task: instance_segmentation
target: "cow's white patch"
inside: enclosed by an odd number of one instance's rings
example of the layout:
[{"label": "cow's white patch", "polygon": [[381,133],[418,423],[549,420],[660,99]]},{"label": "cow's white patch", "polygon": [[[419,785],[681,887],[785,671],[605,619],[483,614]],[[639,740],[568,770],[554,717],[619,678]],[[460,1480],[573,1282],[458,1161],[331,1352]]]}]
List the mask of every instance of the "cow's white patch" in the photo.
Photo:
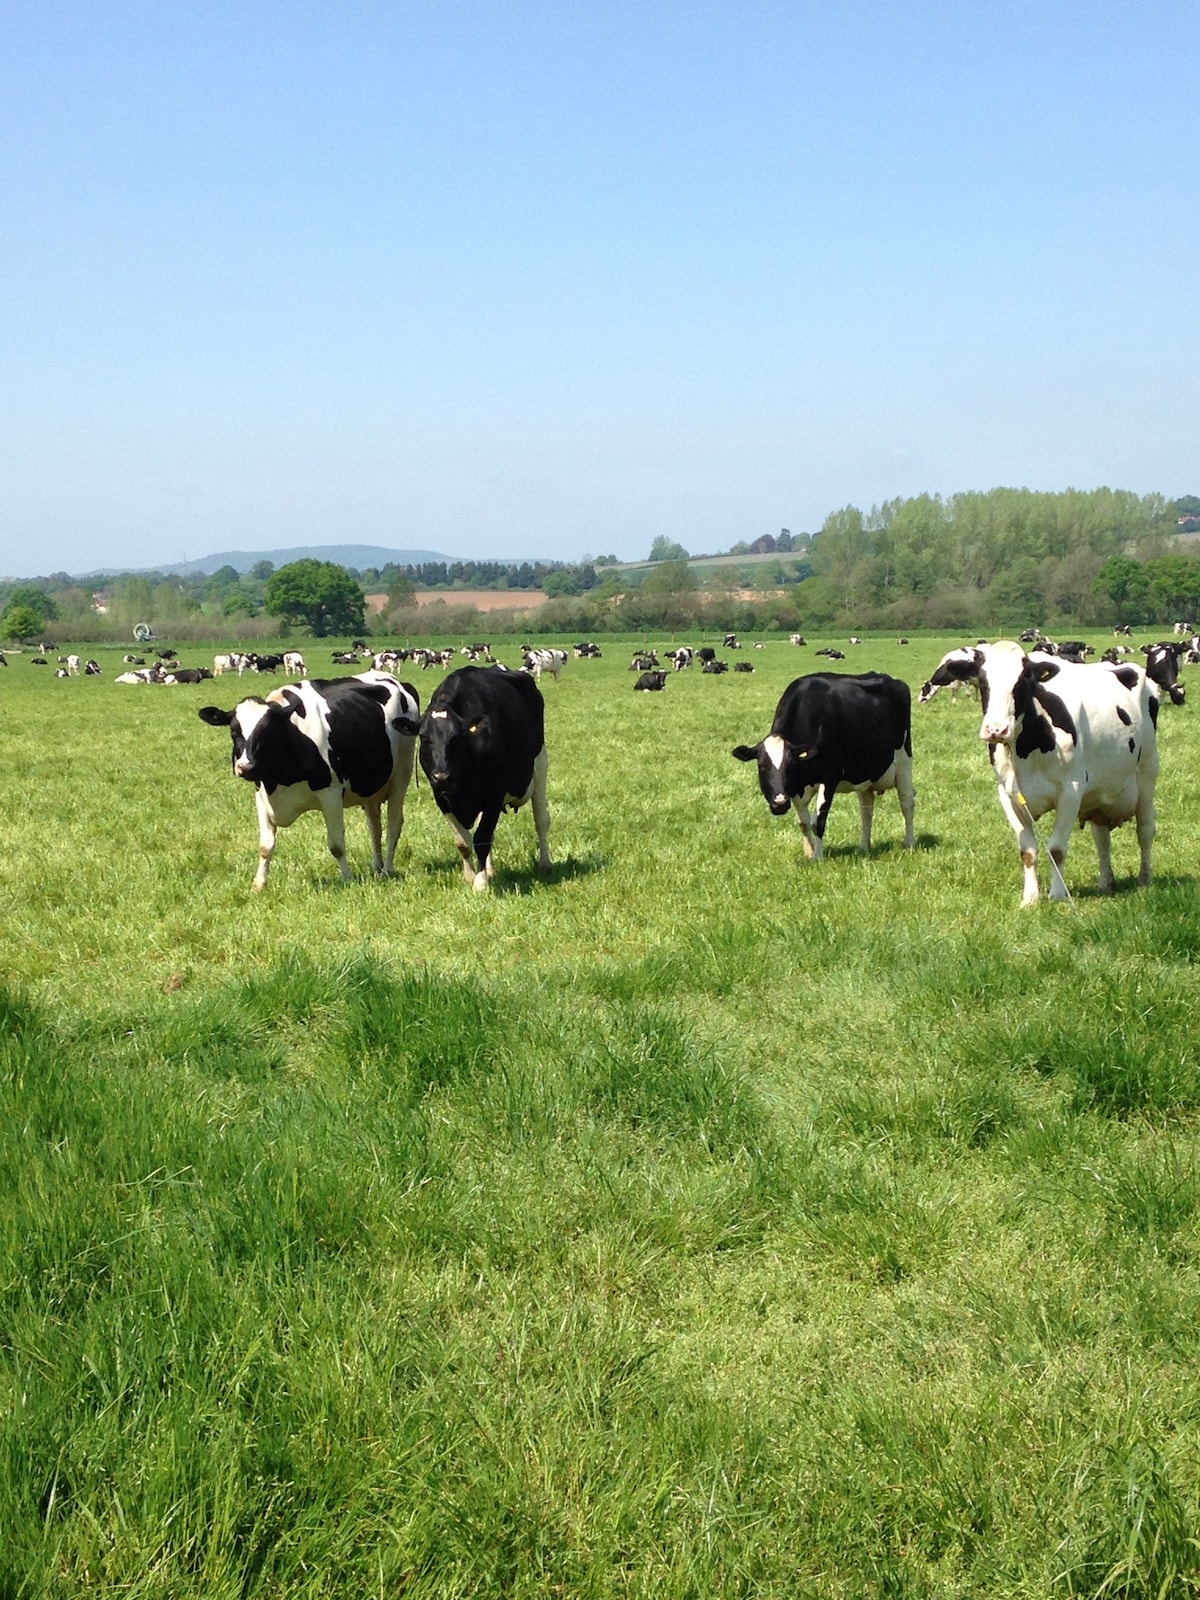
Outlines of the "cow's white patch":
[{"label": "cow's white patch", "polygon": [[448,715],[447,710],[432,710],[428,713],[431,719],[446,719]]},{"label": "cow's white patch", "polygon": [[774,768],[781,772],[784,764],[786,746],[783,737],[775,735],[771,735],[763,740],[763,750]]}]

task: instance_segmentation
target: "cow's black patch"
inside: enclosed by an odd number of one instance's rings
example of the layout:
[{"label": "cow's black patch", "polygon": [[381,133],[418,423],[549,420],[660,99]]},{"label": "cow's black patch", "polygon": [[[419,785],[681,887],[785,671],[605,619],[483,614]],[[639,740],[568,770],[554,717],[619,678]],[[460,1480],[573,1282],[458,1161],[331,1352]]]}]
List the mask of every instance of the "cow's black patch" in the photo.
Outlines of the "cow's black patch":
[{"label": "cow's black patch", "polygon": [[1123,707],[1117,706],[1117,712],[1118,718],[1127,726],[1131,725],[1132,719]]},{"label": "cow's black patch", "polygon": [[1134,752],[1136,747],[1136,739],[1131,735],[1128,742],[1130,753]]},{"label": "cow's black patch", "polygon": [[1130,691],[1136,690],[1138,686],[1138,673],[1136,669],[1128,666],[1118,667],[1115,673],[1116,678]]}]

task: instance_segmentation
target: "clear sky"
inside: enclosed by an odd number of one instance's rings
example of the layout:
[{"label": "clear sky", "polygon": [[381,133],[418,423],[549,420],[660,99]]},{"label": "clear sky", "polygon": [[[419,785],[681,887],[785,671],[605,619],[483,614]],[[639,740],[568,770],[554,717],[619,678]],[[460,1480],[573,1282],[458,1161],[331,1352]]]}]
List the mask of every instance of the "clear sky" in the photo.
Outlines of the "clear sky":
[{"label": "clear sky", "polygon": [[644,556],[658,533],[705,552],[768,532],[816,530],[830,509],[911,494],[1016,485],[1200,493],[1200,141],[1195,130],[1200,8],[1193,0],[738,1],[330,0],[3,0],[0,15],[0,574],[159,563],[225,549],[359,542],[481,556]]}]

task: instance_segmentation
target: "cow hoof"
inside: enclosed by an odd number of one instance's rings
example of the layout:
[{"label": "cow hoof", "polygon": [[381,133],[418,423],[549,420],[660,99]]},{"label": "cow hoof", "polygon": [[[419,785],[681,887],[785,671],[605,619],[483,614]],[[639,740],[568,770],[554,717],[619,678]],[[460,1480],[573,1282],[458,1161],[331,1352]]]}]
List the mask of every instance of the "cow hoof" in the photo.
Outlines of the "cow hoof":
[{"label": "cow hoof", "polygon": [[476,893],[486,892],[490,885],[490,880],[485,872],[481,871],[474,876],[472,886]]}]

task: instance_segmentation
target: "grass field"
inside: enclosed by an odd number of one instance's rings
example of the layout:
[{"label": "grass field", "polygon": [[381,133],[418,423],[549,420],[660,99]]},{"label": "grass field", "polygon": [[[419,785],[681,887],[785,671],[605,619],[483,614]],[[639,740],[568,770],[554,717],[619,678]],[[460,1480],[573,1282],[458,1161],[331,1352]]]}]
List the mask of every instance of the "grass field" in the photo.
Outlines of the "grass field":
[{"label": "grass field", "polygon": [[[835,802],[823,864],[804,863],[795,820],[774,821],[731,746],[763,736],[782,687],[821,662],[773,638],[748,676],[673,675],[664,695],[633,695],[622,642],[604,639],[604,654],[546,682],[554,874],[539,878],[529,814],[501,819],[494,893],[473,895],[425,784],[411,794],[396,878],[369,882],[366,828],[353,812],[346,831],[357,882],[343,888],[315,815],[282,834],[265,894],[249,893],[258,853],[252,790],[229,775],[228,738],[194,713],[237,696],[232,680],[166,689],[114,686],[119,651],[104,653],[105,678],[59,681],[16,656],[0,675],[0,886],[7,981],[0,993],[0,1596],[540,1596],[1179,1596],[1200,1592],[1200,1061],[1197,1056],[1196,709],[1164,707],[1155,884],[1138,891],[1133,829],[1114,836],[1115,896],[1097,897],[1091,837],[1077,834],[1065,872],[1073,903],[1021,911],[1017,849],[996,800],[974,703],[914,708],[918,850],[906,854],[894,795],[877,803],[874,855],[861,859],[854,797]],[[954,640],[867,642],[841,668],[881,668],[918,685]]]}]

